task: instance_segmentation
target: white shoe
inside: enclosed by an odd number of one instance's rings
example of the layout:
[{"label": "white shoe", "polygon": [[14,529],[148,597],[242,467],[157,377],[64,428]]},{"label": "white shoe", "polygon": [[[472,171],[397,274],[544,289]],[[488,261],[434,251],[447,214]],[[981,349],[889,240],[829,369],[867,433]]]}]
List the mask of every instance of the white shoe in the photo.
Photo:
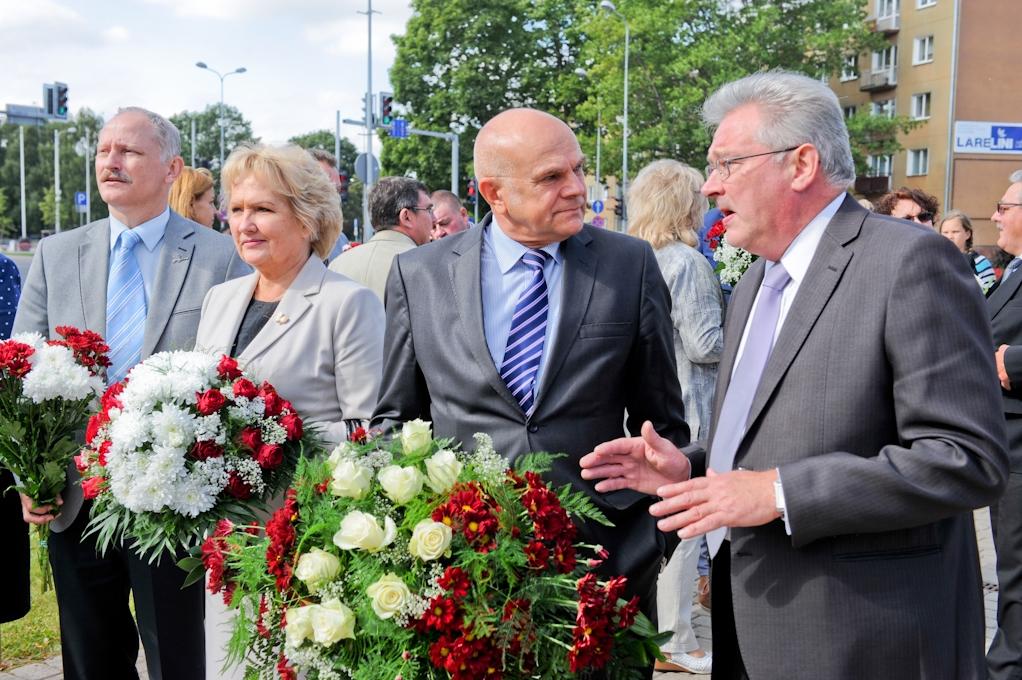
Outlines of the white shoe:
[{"label": "white shoe", "polygon": [[686,653],[674,654],[670,655],[666,662],[656,661],[655,670],[662,672],[686,672],[694,674],[710,674],[712,670],[712,652],[707,652],[703,657],[696,657]]}]

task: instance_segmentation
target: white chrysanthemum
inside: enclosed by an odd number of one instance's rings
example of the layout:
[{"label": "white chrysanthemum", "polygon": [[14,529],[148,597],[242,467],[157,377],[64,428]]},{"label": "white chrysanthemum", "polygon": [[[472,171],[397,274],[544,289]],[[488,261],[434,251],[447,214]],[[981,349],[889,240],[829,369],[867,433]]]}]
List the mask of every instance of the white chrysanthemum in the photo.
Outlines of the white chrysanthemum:
[{"label": "white chrysanthemum", "polygon": [[35,353],[30,357],[31,369],[22,381],[22,392],[36,404],[50,399],[61,398],[75,401],[96,396],[102,393],[102,382],[94,376],[84,367],[75,362],[73,353],[68,347],[44,344],[36,349]]},{"label": "white chrysanthemum", "polygon": [[216,492],[212,493],[209,487],[199,475],[192,475],[179,482],[176,486],[169,505],[171,509],[180,514],[191,517],[195,517],[213,508],[216,502]]},{"label": "white chrysanthemum", "polygon": [[185,459],[186,449],[158,444],[154,444],[146,465],[147,474],[156,475],[170,483],[174,482],[187,474]]},{"label": "white chrysanthemum", "polygon": [[194,428],[194,436],[196,441],[212,441],[221,445],[225,444],[227,439],[227,435],[223,427],[219,412],[206,416],[201,416],[194,418],[193,424]]},{"label": "white chrysanthemum", "polygon": [[11,338],[11,340],[23,343],[37,349],[45,345],[46,339],[42,334],[35,332],[22,332],[14,334]]},{"label": "white chrysanthemum", "polygon": [[147,420],[141,413],[125,409],[117,413],[111,412],[111,421],[109,427],[109,434],[111,443],[110,456],[111,460],[140,448],[150,439],[150,429]]},{"label": "white chrysanthemum", "polygon": [[195,402],[195,392],[207,390],[217,377],[216,367],[218,360],[216,356],[202,352],[164,352],[153,355],[131,369],[128,375],[129,383],[120,398],[126,408],[147,411],[152,410],[158,403],[169,402],[189,404]]},{"label": "white chrysanthemum", "polygon": [[261,421],[261,437],[263,442],[269,444],[282,444],[286,442],[287,438],[287,433],[284,427],[274,420],[268,418]]},{"label": "white chrysanthemum", "polygon": [[152,438],[155,443],[173,447],[185,447],[190,445],[194,439],[195,419],[188,410],[170,403],[164,403],[159,411],[155,411],[151,417],[151,424]]}]

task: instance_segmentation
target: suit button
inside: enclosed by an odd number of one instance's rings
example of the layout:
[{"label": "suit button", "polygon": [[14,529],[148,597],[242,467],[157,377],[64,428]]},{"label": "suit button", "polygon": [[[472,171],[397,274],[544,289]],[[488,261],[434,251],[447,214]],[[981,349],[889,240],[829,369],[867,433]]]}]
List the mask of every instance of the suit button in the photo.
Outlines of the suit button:
[{"label": "suit button", "polygon": [[538,432],[539,428],[539,426],[535,424],[529,424],[527,429],[530,433],[534,433]]}]

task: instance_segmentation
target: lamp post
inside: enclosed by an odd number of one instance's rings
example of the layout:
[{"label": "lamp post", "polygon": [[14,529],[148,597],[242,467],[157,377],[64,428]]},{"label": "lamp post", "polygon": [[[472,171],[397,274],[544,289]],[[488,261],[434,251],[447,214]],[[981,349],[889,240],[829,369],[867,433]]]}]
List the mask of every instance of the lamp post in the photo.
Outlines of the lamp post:
[{"label": "lamp post", "polygon": [[220,159],[219,170],[222,172],[224,161],[224,130],[225,126],[224,113],[224,79],[230,75],[244,73],[248,70],[244,67],[240,67],[230,72],[223,74],[210,67],[205,63],[200,61],[195,64],[198,68],[207,70],[216,75],[220,80],[220,101],[219,116],[220,138]]},{"label": "lamp post", "polygon": [[[622,176],[620,184],[623,197],[627,195],[628,173],[628,138],[629,134],[628,121],[629,59],[630,32],[628,23],[625,18],[616,8],[615,4],[609,0],[602,0],[599,7],[616,16],[622,21],[625,31],[624,56],[624,91],[623,114],[623,141]],[[622,211],[622,224],[627,222],[626,206]]]}]

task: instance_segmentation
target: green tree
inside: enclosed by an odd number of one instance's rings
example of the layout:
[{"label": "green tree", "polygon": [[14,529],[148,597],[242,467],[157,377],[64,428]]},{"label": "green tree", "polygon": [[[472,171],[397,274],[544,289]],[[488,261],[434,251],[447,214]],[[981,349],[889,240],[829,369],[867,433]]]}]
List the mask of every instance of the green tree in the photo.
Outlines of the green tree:
[{"label": "green tree", "polygon": [[[352,143],[345,138],[340,138],[340,155],[337,161],[342,172],[346,173],[349,179],[348,196],[341,206],[344,219],[344,230],[349,236],[354,234],[354,224],[356,219],[361,223],[363,185],[354,175],[355,160],[358,155],[358,151]],[[288,141],[301,147],[307,149],[319,148],[334,153],[335,147],[335,138],[333,132],[323,129],[291,137]]]},{"label": "green tree", "polygon": [[15,225],[14,221],[9,214],[9,201],[6,192],[0,187],[0,236],[7,237],[12,236],[16,234]]},{"label": "green tree", "polygon": [[[193,119],[196,125],[195,164],[211,168],[219,186],[220,130],[218,123],[220,104],[210,104],[201,112],[184,111],[170,117],[170,121],[177,127],[181,134],[182,154],[186,165],[191,165],[192,151],[191,128]],[[246,142],[258,143],[259,139],[253,135],[251,124],[236,107],[224,104],[224,156],[225,160],[236,145]]]},{"label": "green tree", "polygon": [[846,120],[857,174],[866,175],[869,168],[866,157],[871,156],[893,155],[903,148],[898,139],[898,135],[906,133],[921,125],[923,121],[904,116],[892,116],[875,115],[861,110]]}]

